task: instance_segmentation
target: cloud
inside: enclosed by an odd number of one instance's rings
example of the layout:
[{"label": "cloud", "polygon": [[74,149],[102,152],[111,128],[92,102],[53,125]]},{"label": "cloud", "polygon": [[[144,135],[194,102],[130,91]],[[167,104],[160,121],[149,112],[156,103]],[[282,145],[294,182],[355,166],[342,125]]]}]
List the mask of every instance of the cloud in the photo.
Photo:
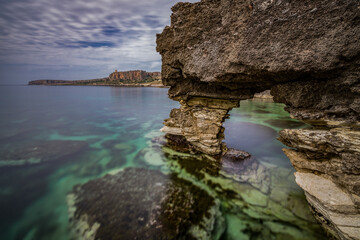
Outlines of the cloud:
[{"label": "cloud", "polygon": [[61,47],[70,48],[83,48],[90,47],[94,48],[105,47],[114,47],[115,45],[113,42],[105,41],[91,42],[93,41],[75,41],[61,42],[62,41],[56,43]]},{"label": "cloud", "polygon": [[0,4],[1,9],[0,16],[0,64],[37,65],[50,69],[60,66],[64,67],[69,66],[86,66],[107,69],[109,65],[123,71],[127,68],[151,70],[160,70],[160,57],[155,50],[155,35],[161,31],[170,21],[171,7],[178,1],[172,0],[117,0],[64,0],[60,1],[54,0],[28,0],[6,1],[2,0]]}]

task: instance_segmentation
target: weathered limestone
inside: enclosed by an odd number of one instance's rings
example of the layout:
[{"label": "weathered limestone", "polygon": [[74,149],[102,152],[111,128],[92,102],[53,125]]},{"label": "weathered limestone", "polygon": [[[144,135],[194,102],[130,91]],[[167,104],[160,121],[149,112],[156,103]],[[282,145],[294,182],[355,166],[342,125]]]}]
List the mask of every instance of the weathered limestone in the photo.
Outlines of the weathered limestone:
[{"label": "weathered limestone", "polygon": [[155,80],[160,79],[160,72],[148,72],[141,70],[128,71],[118,72],[116,69],[115,72],[114,72],[109,75],[109,79],[110,81],[119,80],[125,80],[131,82],[142,82],[148,79],[152,79]]},{"label": "weathered limestone", "polygon": [[302,129],[292,130],[286,129],[281,131],[279,140],[288,146],[296,149],[284,149],[284,153],[287,155],[298,172],[296,174],[296,181],[300,187],[304,189],[307,199],[313,210],[314,214],[324,228],[340,239],[359,239],[360,233],[360,136],[360,132],[348,127],[349,128],[339,127],[320,129]]},{"label": "weathered limestone", "polygon": [[354,130],[342,128],[334,128],[329,130],[325,129],[320,130],[306,129],[291,130],[287,129],[281,131],[280,134],[279,140],[288,146],[297,149],[284,149],[285,154],[289,157],[293,165],[298,171],[313,172],[325,174],[336,183],[352,193],[360,196],[360,132]]},{"label": "weathered limestone", "polygon": [[308,201],[313,210],[315,216],[325,229],[341,239],[358,239],[360,235],[360,213],[359,209],[351,195],[340,188],[330,180],[320,176],[310,173],[295,172],[297,184],[304,189]]},{"label": "weathered limestone", "polygon": [[[183,101],[181,109],[172,111],[170,119],[165,122],[165,131],[184,138],[197,150],[211,154],[221,153],[221,141],[223,137],[221,124],[227,113],[227,108],[218,111],[203,104],[188,106],[187,102],[193,98],[226,99],[230,101],[250,98],[255,94],[270,88],[275,102],[282,102],[294,118],[304,120],[313,125],[315,129],[291,131],[287,129],[281,133],[280,140],[294,149],[284,150],[298,171],[322,176],[332,182],[339,188],[351,197],[354,205],[352,215],[358,214],[359,198],[359,167],[360,75],[360,46],[359,42],[360,30],[360,6],[358,0],[306,0],[302,1],[280,0],[254,0],[250,1],[214,0],[204,0],[194,3],[178,3],[172,8],[171,25],[165,28],[163,32],[157,36],[157,50],[162,56],[162,80],[165,85],[170,86],[169,97],[179,101]],[[360,239],[360,235],[356,234],[356,226],[340,225],[338,221],[327,220],[332,223],[326,227],[336,238]],[[332,210],[323,206],[324,202],[318,201],[312,207],[326,217]],[[206,120],[193,115],[193,111],[200,113]],[[314,196],[311,192],[307,192],[309,203],[315,202],[308,196]],[[339,215],[345,222],[345,214]],[[314,178],[314,184],[321,179]],[[302,175],[310,179],[312,175]]]},{"label": "weathered limestone", "polygon": [[238,106],[238,101],[232,100],[202,98],[196,97],[198,98],[192,98],[187,101],[182,100],[180,109],[173,109],[170,114],[170,118],[165,120],[162,131],[172,135],[183,136],[194,148],[196,150],[212,155],[216,155],[222,153],[222,141],[224,137],[223,133],[224,131],[222,124],[227,116],[229,111],[233,108]]}]

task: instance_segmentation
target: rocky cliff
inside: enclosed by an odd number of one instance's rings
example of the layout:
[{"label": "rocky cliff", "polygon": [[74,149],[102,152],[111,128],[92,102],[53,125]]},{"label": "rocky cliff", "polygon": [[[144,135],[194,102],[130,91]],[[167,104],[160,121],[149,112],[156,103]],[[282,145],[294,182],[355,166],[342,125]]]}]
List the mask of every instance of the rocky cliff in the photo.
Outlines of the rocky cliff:
[{"label": "rocky cliff", "polygon": [[121,72],[117,72],[117,70],[109,75],[109,80],[113,81],[114,80],[125,80],[131,82],[143,82],[147,80],[151,80],[152,81],[160,79],[161,72],[148,72],[140,70],[128,71]]},{"label": "rocky cliff", "polygon": [[157,50],[162,56],[162,80],[165,85],[170,86],[169,96],[181,102],[181,108],[173,110],[163,129],[174,138],[185,142],[194,150],[216,155],[227,150],[222,142],[223,136],[222,124],[228,115],[228,111],[237,105],[239,100],[251,98],[256,93],[270,89],[275,101],[286,104],[286,109],[294,117],[313,125],[312,129],[292,130],[283,130],[280,135],[280,140],[293,149],[284,150],[297,170],[296,181],[305,191],[309,203],[316,217],[331,234],[340,239],[360,239],[360,187],[359,180],[360,144],[359,140],[360,100],[360,3],[356,0],[306,0],[302,1],[280,0],[254,0],[250,1],[214,0],[204,0],[196,3],[178,3],[172,8],[171,25],[165,28],[163,32],[157,36]]}]

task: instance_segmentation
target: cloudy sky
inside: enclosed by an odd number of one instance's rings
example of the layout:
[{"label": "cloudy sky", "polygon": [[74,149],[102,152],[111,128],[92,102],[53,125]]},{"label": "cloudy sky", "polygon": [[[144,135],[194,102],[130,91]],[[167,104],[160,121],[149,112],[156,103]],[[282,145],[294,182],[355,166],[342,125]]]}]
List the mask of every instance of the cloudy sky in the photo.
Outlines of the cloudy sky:
[{"label": "cloudy sky", "polygon": [[141,69],[149,71],[160,71],[161,61],[160,55],[155,51],[156,33],[160,33],[164,27],[170,23],[171,7],[178,1],[174,0],[0,0],[0,84],[17,84],[26,83],[30,80],[41,79],[85,79],[102,77],[106,76],[115,69],[122,70],[128,70]]}]

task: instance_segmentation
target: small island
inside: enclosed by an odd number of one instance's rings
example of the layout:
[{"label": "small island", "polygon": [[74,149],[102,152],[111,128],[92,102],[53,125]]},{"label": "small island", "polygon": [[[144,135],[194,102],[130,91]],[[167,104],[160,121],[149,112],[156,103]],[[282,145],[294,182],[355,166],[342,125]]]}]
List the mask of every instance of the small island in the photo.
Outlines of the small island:
[{"label": "small island", "polygon": [[161,72],[148,72],[141,70],[136,70],[119,72],[116,70],[107,77],[95,79],[81,80],[46,80],[48,79],[29,81],[28,85],[79,85],[104,86],[109,86],[132,87],[165,87],[161,81]]}]

